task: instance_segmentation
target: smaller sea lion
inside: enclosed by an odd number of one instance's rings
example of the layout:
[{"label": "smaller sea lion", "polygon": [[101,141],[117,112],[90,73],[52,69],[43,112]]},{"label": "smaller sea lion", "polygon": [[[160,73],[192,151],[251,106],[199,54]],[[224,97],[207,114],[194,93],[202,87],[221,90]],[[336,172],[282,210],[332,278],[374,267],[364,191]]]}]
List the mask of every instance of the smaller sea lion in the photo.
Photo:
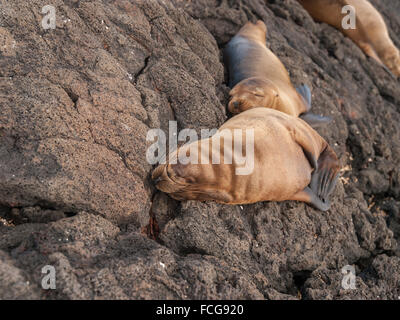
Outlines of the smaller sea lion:
[{"label": "smaller sea lion", "polygon": [[[371,57],[377,61],[396,77],[400,77],[400,55],[399,51],[393,43],[389,36],[385,22],[381,15],[368,0],[298,0],[302,5],[316,21],[327,23],[340,31],[354,41],[364,52],[367,56]],[[356,25],[356,29],[344,29],[342,26],[342,21],[345,16],[342,12],[342,7],[349,5],[355,8]]]},{"label": "smaller sea lion", "polygon": [[275,109],[297,117],[300,115],[304,120],[313,125],[329,122],[331,118],[314,115],[309,112],[311,107],[311,93],[309,87],[305,85],[300,86],[297,90],[293,87],[288,73],[285,67],[279,59],[266,45],[266,37],[267,29],[264,23],[260,20],[255,23],[247,22],[229,42],[224,51],[224,59],[229,72],[230,100],[228,104],[228,109],[233,115],[255,107],[263,107]]},{"label": "smaller sea lion", "polygon": [[[254,108],[243,112],[233,117],[220,127],[214,136],[184,145],[171,154],[169,163],[159,165],[152,173],[152,178],[158,189],[169,194],[173,199],[184,200],[215,201],[219,203],[232,204],[246,204],[262,201],[273,201],[296,200],[308,203],[320,210],[327,211],[330,207],[329,196],[334,189],[338,175],[339,165],[338,159],[335,153],[325,140],[305,122],[299,118],[268,108]],[[238,140],[247,142],[250,135],[246,129],[253,129],[253,153],[248,152],[248,144],[232,151],[224,146],[237,146]],[[239,159],[243,158],[243,152],[253,160],[253,169],[245,174],[238,172],[243,166]],[[180,161],[180,155],[191,156],[194,149],[203,161],[197,163]],[[232,154],[231,162],[225,160],[225,154]],[[239,128],[240,135],[234,135]],[[220,158],[219,162],[212,161]]]}]

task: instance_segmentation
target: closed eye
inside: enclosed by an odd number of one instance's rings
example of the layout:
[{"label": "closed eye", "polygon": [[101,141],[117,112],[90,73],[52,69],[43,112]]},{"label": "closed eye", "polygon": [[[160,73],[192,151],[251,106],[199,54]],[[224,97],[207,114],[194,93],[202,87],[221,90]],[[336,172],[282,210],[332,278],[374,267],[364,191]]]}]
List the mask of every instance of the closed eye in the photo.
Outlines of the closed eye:
[{"label": "closed eye", "polygon": [[264,97],[264,95],[254,93],[255,96],[260,97]]}]

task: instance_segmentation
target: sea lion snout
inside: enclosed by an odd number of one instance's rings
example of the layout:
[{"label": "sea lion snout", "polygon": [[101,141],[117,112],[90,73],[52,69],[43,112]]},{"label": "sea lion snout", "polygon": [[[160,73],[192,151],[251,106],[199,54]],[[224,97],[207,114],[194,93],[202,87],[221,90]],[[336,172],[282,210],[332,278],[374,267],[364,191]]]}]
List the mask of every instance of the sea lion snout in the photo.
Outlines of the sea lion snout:
[{"label": "sea lion snout", "polygon": [[245,79],[238,83],[229,93],[231,97],[230,101],[228,104],[228,109],[231,113],[236,114],[257,107],[276,108],[279,100],[279,94],[278,89],[270,80],[256,77]]},{"label": "sea lion snout", "polygon": [[159,189],[159,184],[164,180],[165,170],[165,165],[160,165],[154,169],[151,177],[153,182],[155,186]]},{"label": "sea lion snout", "polygon": [[233,101],[232,104],[235,109],[238,109],[240,105],[241,104],[237,101]]},{"label": "sea lion snout", "polygon": [[152,179],[157,189],[164,192],[169,193],[175,193],[180,191],[186,187],[190,184],[194,182],[194,177],[192,177],[190,172],[185,169],[189,166],[178,163],[176,164],[163,164],[154,169],[152,175]]},{"label": "sea lion snout", "polygon": [[239,93],[232,97],[229,103],[228,104],[228,110],[233,114],[237,114],[256,107],[263,107],[265,103],[264,104],[263,97],[261,96],[257,96],[251,93],[245,92],[243,93]]},{"label": "sea lion snout", "polygon": [[245,111],[241,109],[242,102],[240,100],[233,98],[232,98],[230,102],[228,104],[228,109],[232,114],[236,114],[242,112],[240,111]]},{"label": "sea lion snout", "polygon": [[161,191],[169,193],[175,191],[177,186],[175,182],[171,179],[168,173],[168,165],[164,164],[163,165],[159,165],[152,173],[152,179],[157,189]]}]

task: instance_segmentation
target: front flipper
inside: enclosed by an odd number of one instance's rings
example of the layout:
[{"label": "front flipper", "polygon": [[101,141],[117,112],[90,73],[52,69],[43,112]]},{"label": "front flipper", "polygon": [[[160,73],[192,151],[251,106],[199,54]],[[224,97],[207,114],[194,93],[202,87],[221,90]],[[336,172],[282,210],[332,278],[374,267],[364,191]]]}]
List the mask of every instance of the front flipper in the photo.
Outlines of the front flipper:
[{"label": "front flipper", "polygon": [[294,196],[291,200],[301,201],[307,203],[317,209],[322,211],[326,211],[330,209],[330,205],[329,201],[325,202],[318,198],[316,194],[312,191],[310,187],[306,187],[305,189],[301,191],[294,195]]},{"label": "front flipper", "polygon": [[305,84],[303,84],[296,88],[296,91],[300,94],[304,101],[306,106],[307,107],[306,112],[310,111],[311,107],[311,91],[309,87]]},{"label": "front flipper", "polygon": [[326,116],[322,116],[318,115],[308,112],[301,114],[299,117],[313,127],[313,128],[321,126],[331,122],[332,120],[332,118]]},{"label": "front flipper", "polygon": [[298,126],[295,128],[291,128],[290,131],[294,140],[302,149],[311,167],[315,172],[318,168],[318,159],[320,154],[323,147],[322,143],[324,143],[322,138],[318,139],[319,135],[308,128],[307,129],[303,123],[304,127]]},{"label": "front flipper", "polygon": [[300,115],[300,118],[304,120],[306,122],[311,126],[313,127],[317,127],[328,123],[332,121],[333,120],[329,117],[317,115],[310,112],[311,108],[311,91],[307,84],[303,84],[295,89],[299,93],[303,100],[306,106],[306,112]]},{"label": "front flipper", "polygon": [[329,207],[330,206],[329,197],[334,189],[339,176],[339,161],[335,153],[331,147],[328,144],[325,150],[321,154],[318,160],[318,169],[312,173],[311,181],[309,186],[314,195],[325,205]]},{"label": "front flipper", "polygon": [[[291,200],[303,201],[322,211],[327,211],[330,207],[329,197],[335,187],[339,174],[339,162],[335,153],[331,147],[328,144],[319,157],[316,169],[312,172],[310,184],[303,190],[294,195]],[[307,156],[306,150],[304,151],[306,156]]]}]

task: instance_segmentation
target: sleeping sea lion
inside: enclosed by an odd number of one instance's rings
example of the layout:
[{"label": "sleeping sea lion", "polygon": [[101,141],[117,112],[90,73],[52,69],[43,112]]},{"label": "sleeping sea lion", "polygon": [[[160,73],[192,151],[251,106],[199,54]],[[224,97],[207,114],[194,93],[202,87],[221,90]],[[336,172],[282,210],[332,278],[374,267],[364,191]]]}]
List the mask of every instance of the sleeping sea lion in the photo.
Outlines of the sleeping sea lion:
[{"label": "sleeping sea lion", "polygon": [[[386,66],[394,76],[400,77],[400,55],[399,51],[390,39],[386,25],[381,15],[368,0],[298,0],[315,20],[329,24],[339,30],[355,42],[364,52],[368,56],[373,58],[383,66]],[[342,12],[342,8],[347,5],[353,6],[355,10],[356,24],[355,29],[344,29],[342,26],[342,21],[345,16]]]},{"label": "sleeping sea lion", "polygon": [[255,24],[249,22],[244,25],[239,31],[229,42],[224,51],[224,59],[227,66],[229,75],[230,97],[228,108],[231,113],[236,114],[255,107],[263,107],[275,109],[297,117],[300,115],[307,122],[314,125],[330,121],[330,118],[311,114],[309,111],[311,107],[311,93],[309,87],[305,85],[300,86],[297,90],[293,87],[288,73],[285,67],[279,59],[266,45],[266,35],[267,29],[264,23],[260,20]]},{"label": "sleeping sea lion", "polygon": [[[204,201],[208,200],[226,204],[246,204],[262,201],[273,201],[296,200],[308,203],[322,211],[330,209],[329,197],[335,186],[339,170],[339,163],[336,154],[324,139],[304,121],[298,118],[270,108],[253,108],[234,116],[218,129],[215,135],[207,139],[200,140],[184,145],[171,154],[168,163],[159,165],[152,173],[152,177],[158,189],[169,194],[173,198],[179,200],[195,200]],[[202,161],[188,162],[182,163],[181,156],[188,157],[196,154]],[[231,155],[232,162],[225,161],[225,154]],[[245,167],[252,169],[245,172],[238,172]],[[253,150],[249,145],[253,136]],[[238,143],[246,140],[246,147]],[[246,158],[246,166],[242,160],[244,153]]]}]

